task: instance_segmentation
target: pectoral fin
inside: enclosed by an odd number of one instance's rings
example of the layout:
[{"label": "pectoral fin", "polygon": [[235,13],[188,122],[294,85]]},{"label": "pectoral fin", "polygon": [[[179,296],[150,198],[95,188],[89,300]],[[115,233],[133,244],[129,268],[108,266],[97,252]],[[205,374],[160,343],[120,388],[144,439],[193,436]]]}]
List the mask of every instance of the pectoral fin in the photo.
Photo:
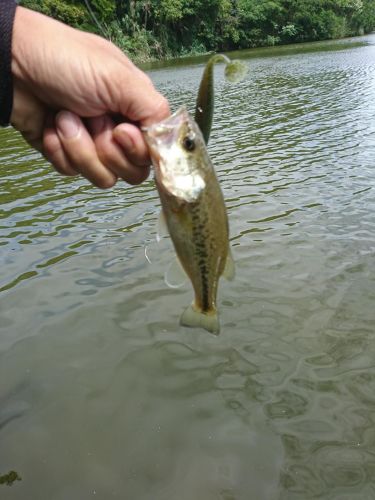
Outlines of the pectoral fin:
[{"label": "pectoral fin", "polygon": [[229,281],[233,280],[235,276],[235,266],[232,254],[230,248],[228,248],[228,252],[225,267],[223,273],[223,277]]},{"label": "pectoral fin", "polygon": [[171,288],[179,288],[183,286],[187,280],[187,276],[178,258],[176,256],[170,264],[165,273],[164,280],[167,286]]},{"label": "pectoral fin", "polygon": [[165,211],[161,210],[158,218],[157,225],[157,233],[156,238],[157,242],[161,242],[159,241],[164,237],[169,236],[169,233],[164,212]]},{"label": "pectoral fin", "polygon": [[[170,235],[167,226],[165,216],[162,209],[159,214],[156,226],[156,244],[160,244],[161,240],[166,237]],[[154,255],[156,251],[151,242],[145,246],[144,252],[146,260],[151,264],[156,260]]]}]

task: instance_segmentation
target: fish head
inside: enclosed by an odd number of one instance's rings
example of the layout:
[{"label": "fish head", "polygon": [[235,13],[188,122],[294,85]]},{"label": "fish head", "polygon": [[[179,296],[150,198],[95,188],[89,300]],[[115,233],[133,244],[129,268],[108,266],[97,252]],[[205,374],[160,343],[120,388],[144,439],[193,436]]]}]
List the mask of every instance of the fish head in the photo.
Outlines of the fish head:
[{"label": "fish head", "polygon": [[184,106],[168,118],[160,122],[143,129],[144,137],[149,148],[150,154],[155,171],[156,180],[159,187],[171,195],[188,202],[196,201],[205,186],[204,171],[206,149],[203,137],[198,126]]}]

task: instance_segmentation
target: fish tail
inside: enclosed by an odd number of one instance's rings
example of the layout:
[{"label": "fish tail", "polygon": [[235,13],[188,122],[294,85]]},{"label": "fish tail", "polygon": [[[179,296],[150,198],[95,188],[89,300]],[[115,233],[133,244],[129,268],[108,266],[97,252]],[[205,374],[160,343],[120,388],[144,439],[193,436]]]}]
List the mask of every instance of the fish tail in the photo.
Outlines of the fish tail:
[{"label": "fish tail", "polygon": [[197,308],[193,302],[183,313],[180,319],[180,324],[184,326],[191,327],[200,327],[210,332],[217,335],[220,331],[220,327],[217,310],[213,309],[208,312],[203,312]]}]

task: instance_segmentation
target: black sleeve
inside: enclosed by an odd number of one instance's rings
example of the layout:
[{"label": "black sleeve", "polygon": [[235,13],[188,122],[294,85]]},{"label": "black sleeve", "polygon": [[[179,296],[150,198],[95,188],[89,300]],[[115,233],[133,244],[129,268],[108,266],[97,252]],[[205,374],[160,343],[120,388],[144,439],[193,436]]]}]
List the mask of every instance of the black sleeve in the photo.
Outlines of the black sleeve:
[{"label": "black sleeve", "polygon": [[0,126],[5,126],[9,124],[13,103],[13,81],[11,67],[12,55],[11,51],[12,47],[12,37],[14,17],[15,16],[16,4],[15,0],[0,0]]}]

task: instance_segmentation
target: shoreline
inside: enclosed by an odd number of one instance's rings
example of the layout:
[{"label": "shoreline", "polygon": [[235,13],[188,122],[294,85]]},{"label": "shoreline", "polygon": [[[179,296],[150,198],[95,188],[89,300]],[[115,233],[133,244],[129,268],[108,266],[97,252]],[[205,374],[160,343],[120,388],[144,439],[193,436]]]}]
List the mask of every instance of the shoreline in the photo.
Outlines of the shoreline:
[{"label": "shoreline", "polygon": [[[227,54],[232,58],[243,58],[272,57],[276,55],[287,55],[298,52],[318,52],[324,50],[344,50],[350,47],[359,47],[372,44],[368,40],[368,36],[375,35],[375,31],[365,34],[333,39],[325,39],[306,42],[298,42],[268,46],[263,46],[229,50],[231,51],[218,51],[217,53]],[[145,61],[139,60],[133,57],[132,60],[137,66],[146,71],[171,66],[182,66],[191,63],[196,64],[203,63],[216,52],[211,51],[202,53],[194,53],[186,55],[162,59],[152,59]]]}]

